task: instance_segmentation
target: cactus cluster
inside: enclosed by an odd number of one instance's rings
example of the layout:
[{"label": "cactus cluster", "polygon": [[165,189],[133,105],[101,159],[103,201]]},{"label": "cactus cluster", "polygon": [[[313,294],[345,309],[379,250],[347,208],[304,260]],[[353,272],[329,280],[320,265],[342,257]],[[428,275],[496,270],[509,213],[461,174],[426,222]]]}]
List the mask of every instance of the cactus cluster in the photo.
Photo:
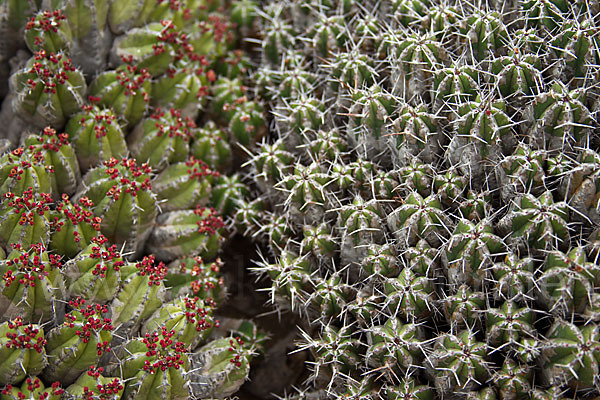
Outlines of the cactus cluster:
[{"label": "cactus cluster", "polygon": [[[249,78],[248,60],[236,21],[249,21],[239,3],[235,17],[224,4],[191,0],[183,1],[38,0],[0,2],[0,70],[2,107],[0,113],[0,337],[0,399],[183,399],[227,396],[237,391],[248,377],[250,362],[257,353],[260,340],[249,340],[239,331],[220,327],[219,308],[227,296],[220,255],[233,232],[223,219],[235,212],[250,192],[232,172],[241,162],[232,155],[265,132],[262,106],[251,97],[242,81]],[[228,95],[218,99],[219,81],[235,82]]]},{"label": "cactus cluster", "polygon": [[[600,6],[596,0],[293,0],[0,0],[0,386],[0,399],[220,399],[235,396],[249,376],[256,396],[285,399],[594,399],[600,396],[600,90]],[[224,276],[229,256],[255,246],[253,273],[275,311],[292,321],[291,344],[276,336],[270,347],[254,323],[221,316],[228,299]],[[292,375],[276,359],[284,343],[286,357],[303,356],[295,380],[265,382],[279,394],[257,386],[264,371]]]},{"label": "cactus cluster", "polygon": [[261,44],[260,65],[255,72],[255,95],[271,116],[270,137],[260,142],[245,166],[255,200],[244,202],[236,217],[240,230],[251,235],[263,251],[253,271],[271,282],[268,292],[275,310],[297,314],[303,324],[296,351],[308,353],[307,380],[280,398],[441,399],[483,399],[594,398],[599,395],[600,327],[598,308],[600,285],[597,245],[599,195],[597,187],[600,56],[598,49],[598,3],[590,1],[477,1],[432,0],[270,1],[263,3],[254,42]]}]

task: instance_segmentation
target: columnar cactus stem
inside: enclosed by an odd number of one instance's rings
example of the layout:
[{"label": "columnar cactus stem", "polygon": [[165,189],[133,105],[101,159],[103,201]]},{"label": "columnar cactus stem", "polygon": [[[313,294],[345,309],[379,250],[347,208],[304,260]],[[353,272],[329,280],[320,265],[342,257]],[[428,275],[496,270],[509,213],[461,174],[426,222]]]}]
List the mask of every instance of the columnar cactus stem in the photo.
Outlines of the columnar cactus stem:
[{"label": "columnar cactus stem", "polygon": [[120,270],[125,264],[123,257],[118,250],[116,245],[111,245],[107,243],[107,239],[100,235],[92,239],[88,246],[82,250],[79,254],[67,262],[64,267],[64,274],[66,282],[67,293],[71,297],[81,297],[93,303],[104,303],[113,299],[116,295],[121,283],[121,277]]},{"label": "columnar cactus stem", "polygon": [[190,398],[190,383],[188,379],[189,363],[187,355],[188,349],[183,343],[175,340],[175,332],[163,327],[141,337],[134,338],[125,344],[122,352],[123,356],[120,368],[123,379],[126,383],[123,395],[126,399],[139,400],[153,398],[169,400],[184,400]]},{"label": "columnar cactus stem", "polygon": [[41,380],[37,377],[27,377],[23,383],[19,386],[15,386],[8,384],[0,393],[0,399],[5,400],[35,400],[39,399],[50,400],[60,400],[65,393],[64,389],[60,388],[60,382],[56,381],[49,387],[45,387]]},{"label": "columnar cactus stem", "polygon": [[42,128],[48,125],[57,128],[62,127],[69,117],[80,110],[83,103],[83,99],[87,86],[82,72],[72,65],[72,61],[62,52],[57,53],[40,50],[28,61],[24,68],[14,73],[9,80],[11,91],[16,94],[12,102],[15,112],[28,123],[38,128]]},{"label": "columnar cactus stem", "polygon": [[146,112],[150,99],[150,95],[152,88],[150,80],[151,76],[147,70],[131,64],[131,60],[128,59],[126,64],[120,66],[114,70],[104,72],[97,76],[90,86],[89,93],[99,106],[110,107],[118,116],[121,124],[128,128],[132,127],[140,121]]},{"label": "columnar cactus stem", "polygon": [[44,245],[39,243],[33,244],[27,248],[17,243],[11,246],[13,250],[8,255],[6,260],[0,261],[0,272],[2,276],[0,283],[0,308],[3,320],[18,317],[25,322],[35,321],[47,322],[60,320],[64,306],[61,302],[64,298],[64,282],[60,271],[61,267],[60,257],[54,254],[48,254]]},{"label": "columnar cactus stem", "polygon": [[40,373],[47,364],[45,348],[46,341],[43,328],[39,325],[25,324],[19,316],[14,319],[0,324],[0,384],[14,384],[22,381],[28,374],[34,376]]},{"label": "columnar cactus stem", "polygon": [[151,184],[150,180],[151,168],[147,164],[137,167],[135,159],[125,159],[119,160],[111,158],[100,166],[89,171],[84,178],[84,189],[78,193],[76,200],[85,196],[94,203],[94,215],[102,219],[101,232],[112,243],[126,245],[126,249],[137,253],[141,252],[147,238],[150,234],[158,211],[155,194],[151,192]]},{"label": "columnar cactus stem", "polygon": [[98,367],[90,366],[89,370],[81,375],[75,382],[66,389],[68,396],[74,400],[121,400],[124,389],[124,384],[119,378],[113,377],[105,377],[101,374],[105,371],[102,367]]},{"label": "columnar cactus stem", "polygon": [[111,351],[112,332],[113,328],[111,319],[106,316],[109,310],[107,306],[102,306],[98,304],[86,304],[85,300],[78,298],[68,303],[74,310],[65,315],[65,322],[49,331],[47,335],[46,353],[49,357],[48,364],[42,373],[46,381],[52,381],[60,379],[66,385],[73,383],[78,377],[92,365],[95,365],[103,354]]},{"label": "columnar cactus stem", "polygon": [[116,120],[117,116],[109,109],[99,107],[95,105],[84,105],[82,111],[72,116],[65,128],[65,132],[67,132],[74,148],[82,171],[86,171],[91,168],[113,157],[119,159],[127,156],[127,147],[122,129]]},{"label": "columnar cactus stem", "polygon": [[50,231],[50,207],[52,200],[48,193],[35,193],[31,187],[20,196],[16,196],[11,192],[4,194],[4,200],[0,207],[0,245],[7,248],[13,244],[28,246],[35,243],[42,243],[48,246]]},{"label": "columnar cactus stem", "polygon": [[223,220],[213,208],[198,207],[194,210],[185,210],[173,211],[161,214],[157,220],[157,225],[152,232],[148,244],[148,248],[158,259],[168,261],[188,255],[198,255],[207,260],[213,260],[217,255],[222,239],[222,233],[225,226]]}]

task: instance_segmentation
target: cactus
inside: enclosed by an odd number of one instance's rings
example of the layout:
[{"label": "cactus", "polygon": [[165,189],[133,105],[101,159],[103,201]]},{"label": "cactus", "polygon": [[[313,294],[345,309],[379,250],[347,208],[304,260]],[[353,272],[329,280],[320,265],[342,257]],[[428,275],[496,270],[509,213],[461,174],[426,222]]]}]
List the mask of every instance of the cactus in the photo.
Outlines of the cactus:
[{"label": "cactus", "polygon": [[381,243],[384,237],[382,232],[383,222],[382,211],[376,201],[365,201],[361,196],[356,196],[351,204],[343,207],[339,214],[337,225],[342,232],[341,247],[341,256],[342,264],[347,264],[351,262],[359,262],[363,259],[368,256],[368,249],[363,245],[371,243]]},{"label": "cactus", "polygon": [[78,159],[79,165],[82,171],[86,171],[95,166],[114,157],[118,159],[125,157],[127,154],[127,147],[122,129],[116,120],[116,115],[109,109],[99,107],[95,105],[85,105],[81,111],[70,118],[65,127],[65,132],[68,134]]},{"label": "cactus", "polygon": [[514,202],[509,213],[498,222],[497,229],[502,235],[508,235],[507,243],[519,245],[520,247],[529,246],[535,249],[543,250],[553,248],[565,249],[569,241],[569,228],[567,224],[568,217],[567,206],[565,202],[554,202],[550,191],[546,191],[538,197],[528,194],[518,197]]},{"label": "cactus", "polygon": [[435,369],[429,373],[433,375],[435,384],[437,389],[443,392],[472,390],[482,385],[489,376],[489,366],[485,359],[487,354],[487,347],[484,343],[477,341],[473,332],[469,330],[464,330],[456,335],[450,334],[446,334],[439,336],[434,345],[433,352],[429,355],[430,365],[427,367]]},{"label": "cactus", "polygon": [[209,336],[213,328],[219,325],[218,320],[215,320],[212,314],[216,303],[211,299],[203,300],[198,297],[181,297],[176,300],[168,304],[162,306],[142,325],[141,334],[144,336],[148,333],[155,331],[163,327],[170,331],[174,332],[173,339],[184,344],[187,348],[194,349]]},{"label": "cactus", "polygon": [[440,150],[440,138],[438,124],[435,116],[428,112],[427,108],[424,104],[420,104],[414,107],[408,104],[402,104],[398,112],[399,116],[393,122],[394,132],[389,135],[392,135],[391,140],[398,153],[397,157],[400,161],[404,159],[409,160],[413,156],[417,157],[426,163],[431,163],[435,161]]},{"label": "cactus", "polygon": [[54,254],[49,254],[43,244],[35,243],[27,247],[21,246],[18,242],[11,245],[12,250],[5,260],[0,261],[0,269],[3,279],[0,283],[0,307],[2,311],[2,321],[11,318],[16,318],[25,323],[33,321],[44,322],[60,320],[61,314],[64,306],[61,302],[64,298],[64,283],[60,270],[61,266],[60,257]]},{"label": "cactus", "polygon": [[31,187],[24,191],[22,196],[16,196],[11,192],[7,192],[4,196],[5,200],[0,209],[0,245],[7,248],[14,244],[27,246],[38,243],[48,244],[50,236],[50,205],[53,202],[48,193],[36,193]]},{"label": "cactus", "polygon": [[390,315],[399,317],[410,322],[423,320],[431,315],[435,310],[434,301],[437,297],[433,287],[432,279],[427,277],[418,275],[409,269],[405,267],[396,278],[389,278],[384,281],[384,285],[383,292],[386,297],[384,305]]},{"label": "cactus", "polygon": [[191,156],[188,160],[170,165],[159,174],[152,181],[152,189],[156,196],[162,212],[187,209],[197,206],[203,206],[207,205],[210,199],[211,185],[212,178],[219,178],[219,173],[211,170],[205,163]]},{"label": "cactus", "polygon": [[409,373],[414,371],[417,365],[421,363],[424,357],[425,346],[424,339],[424,333],[422,327],[413,323],[404,324],[396,318],[389,318],[383,326],[374,326],[369,333],[369,347],[366,353],[366,361],[369,366],[375,368],[383,367],[388,369],[390,376],[396,373]]},{"label": "cactus", "polygon": [[67,387],[66,392],[69,396],[75,400],[99,399],[116,400],[120,399],[123,393],[124,385],[118,377],[103,377],[104,368],[100,367],[96,368],[94,366],[90,366],[89,370],[81,375],[73,384]]},{"label": "cactus", "polygon": [[166,295],[166,290],[163,281],[166,276],[167,269],[163,262],[155,263],[155,256],[146,256],[135,265],[127,264],[120,268],[122,284],[119,291],[112,301],[110,312],[115,329],[114,336],[120,338],[137,331],[143,321],[152,315],[162,305]]},{"label": "cactus", "polygon": [[[161,75],[171,68],[175,60],[178,61],[185,58],[192,58],[194,47],[189,41],[188,34],[182,31],[178,30],[174,23],[166,18],[158,22],[149,23],[142,27],[129,30],[125,35],[117,39],[113,46],[113,50],[114,56],[118,59],[128,59],[140,68],[146,69],[153,76]],[[139,45],[143,43],[143,47]]]},{"label": "cactus", "polygon": [[192,140],[193,142],[190,148],[190,155],[206,163],[212,169],[216,171],[223,172],[229,170],[233,161],[231,145],[229,143],[225,132],[216,126],[212,120],[203,126],[193,131]]},{"label": "cactus", "polygon": [[3,182],[0,186],[0,193],[4,196],[9,192],[15,195],[19,196],[31,188],[36,188],[39,192],[48,193],[52,193],[52,173],[50,169],[46,168],[45,158],[37,152],[32,152],[27,148],[19,147],[9,152],[5,152],[0,159],[0,178]]},{"label": "cactus", "polygon": [[551,150],[569,150],[573,147],[587,142],[592,121],[592,116],[585,104],[585,93],[582,89],[569,90],[561,81],[554,81],[549,90],[536,96],[534,102],[530,104],[526,111],[527,118],[531,127],[529,134],[533,147]]},{"label": "cactus", "polygon": [[510,119],[505,111],[506,107],[505,102],[491,97],[485,98],[478,95],[474,101],[462,104],[458,108],[458,117],[452,122],[456,133],[452,138],[447,150],[446,155],[451,164],[456,166],[463,174],[472,176],[473,185],[477,187],[483,184],[487,170],[489,170],[490,164],[495,164],[503,151],[510,151],[513,140],[510,128]]},{"label": "cactus", "polygon": [[155,169],[161,170],[172,163],[185,161],[189,152],[189,142],[196,125],[191,118],[182,116],[180,110],[172,109],[166,111],[158,109],[150,117],[143,120],[135,127],[127,139],[129,148],[131,149],[133,155],[139,163],[146,163]]},{"label": "cactus", "polygon": [[14,384],[22,381],[28,374],[34,376],[41,372],[47,364],[45,348],[46,340],[44,337],[44,331],[41,326],[32,324],[25,324],[20,317],[17,317],[0,324],[0,353],[2,362],[0,365],[0,383],[5,384]]},{"label": "cactus", "polygon": [[89,90],[89,94],[97,105],[113,109],[113,112],[119,117],[119,123],[127,128],[131,127],[138,123],[144,116],[150,100],[150,96],[152,88],[150,80],[151,76],[149,72],[143,68],[139,68],[128,59],[126,63],[113,70],[104,72],[98,75],[91,84]]},{"label": "cactus", "polygon": [[502,262],[498,262],[491,266],[491,270],[493,277],[493,288],[494,298],[499,299],[503,299],[521,303],[533,300],[534,296],[533,290],[535,286],[536,279],[534,274],[535,270],[534,260],[530,257],[520,258],[517,253],[511,251],[507,254]]},{"label": "cactus", "polygon": [[69,302],[69,306],[73,309],[70,313],[66,314],[64,323],[50,330],[46,336],[46,353],[48,357],[48,364],[43,372],[44,379],[48,381],[60,380],[66,385],[73,383],[78,377],[92,365],[96,364],[104,353],[109,352],[113,328],[111,319],[106,316],[109,310],[107,306],[87,304],[85,300],[78,298]]},{"label": "cactus", "polygon": [[64,268],[64,272],[67,294],[71,297],[80,297],[93,303],[103,303],[112,300],[117,293],[121,283],[121,278],[120,269],[126,265],[122,255],[118,250],[116,245],[107,243],[107,239],[101,235],[91,239],[87,247],[83,249],[80,253],[65,263]]},{"label": "cactus", "polygon": [[410,376],[401,380],[400,384],[394,386],[390,385],[385,387],[385,393],[390,400],[401,400],[413,398],[417,400],[432,400],[434,397],[434,389],[426,385],[421,385],[416,379]]},{"label": "cactus", "polygon": [[486,298],[483,292],[479,291],[472,291],[468,285],[463,284],[454,290],[455,294],[447,295],[443,300],[443,309],[446,319],[453,328],[471,328],[480,324],[486,304]]},{"label": "cactus", "polygon": [[600,270],[597,265],[588,261],[584,249],[580,247],[576,247],[565,253],[558,251],[551,251],[547,254],[542,273],[538,280],[539,296],[539,302],[553,314],[568,318],[574,313],[582,313],[590,300],[590,296],[600,279]]},{"label": "cactus", "polygon": [[125,159],[119,160],[112,158],[90,171],[84,177],[85,189],[79,192],[75,200],[86,197],[95,204],[94,215],[101,218],[101,232],[111,242],[117,244],[126,244],[126,249],[137,253],[141,251],[153,225],[157,212],[156,196],[151,192],[151,185],[150,178],[151,168],[147,164],[137,167],[135,159]]},{"label": "cactus", "polygon": [[514,400],[528,395],[532,387],[532,382],[533,372],[530,366],[519,363],[509,358],[507,358],[503,364],[502,369],[496,372],[493,377],[493,380],[499,388],[499,393],[502,399]]},{"label": "cactus", "polygon": [[448,236],[448,233],[452,226],[452,222],[445,214],[438,197],[434,195],[423,198],[418,192],[413,192],[404,200],[402,205],[394,210],[388,215],[387,222],[389,228],[402,246],[412,246],[416,245],[418,241],[423,239],[433,246],[439,246],[444,238]]},{"label": "cactus", "polygon": [[240,337],[222,338],[209,343],[204,346],[190,356],[192,369],[190,373],[192,394],[200,399],[208,396],[216,398],[223,398],[235,393],[248,377],[253,350],[252,346],[247,346]]},{"label": "cactus", "polygon": [[467,45],[467,56],[473,65],[495,55],[500,55],[506,43],[508,43],[508,37],[507,28],[502,21],[501,14],[495,11],[475,9],[472,14],[461,21],[460,32],[464,37],[465,44]]},{"label": "cactus", "polygon": [[84,197],[79,199],[78,203],[72,204],[68,196],[63,193],[62,201],[58,204],[49,217],[49,220],[52,227],[52,232],[50,238],[50,249],[58,253],[67,257],[72,258],[89,245],[97,235],[101,228],[101,218],[93,216],[93,203],[89,199]]},{"label": "cactus", "polygon": [[210,264],[204,263],[201,257],[198,256],[194,257],[187,257],[178,259],[167,265],[168,271],[165,280],[165,286],[175,295],[181,296],[186,295],[192,295],[204,300],[208,303],[214,303],[217,305],[224,300],[226,293],[224,278],[219,273],[224,264],[219,258]]},{"label": "cactus", "polygon": [[46,169],[53,172],[50,176],[51,178],[52,191],[53,197],[58,198],[58,193],[65,193],[69,195],[73,194],[81,179],[79,167],[74,150],[68,140],[68,135],[64,134],[57,134],[55,130],[49,127],[45,127],[41,135],[28,135],[24,137],[23,146],[27,147],[27,151],[34,154],[34,156],[45,161]]},{"label": "cactus", "polygon": [[495,256],[500,254],[504,251],[505,247],[503,240],[495,234],[494,230],[488,220],[483,220],[475,224],[462,218],[458,223],[446,246],[447,250],[442,253],[442,260],[445,267],[448,279],[450,285],[459,285],[463,283],[467,283],[477,289],[481,288],[489,267],[493,264],[493,260]]},{"label": "cactus", "polygon": [[62,52],[57,53],[40,50],[31,58],[23,68],[11,75],[9,82],[10,90],[16,94],[12,101],[13,108],[20,117],[36,128],[42,128],[48,125],[57,128],[62,127],[70,116],[78,112],[83,104],[83,99],[87,86],[82,72],[72,65],[72,61]]},{"label": "cactus", "polygon": [[430,34],[420,34],[410,33],[403,37],[397,37],[394,33],[389,40],[388,47],[389,57],[391,64],[392,93],[408,100],[414,100],[422,95],[426,100],[428,94],[432,87],[433,75],[435,70],[444,66],[447,60],[447,55],[444,48],[441,43],[437,41],[434,35]]},{"label": "cactus", "polygon": [[61,388],[59,382],[55,382],[49,387],[47,389],[38,377],[27,377],[20,387],[9,384],[0,392],[0,398],[3,400],[41,399],[54,400],[60,400],[62,395],[64,394],[64,389]]},{"label": "cactus", "polygon": [[542,345],[542,374],[545,380],[553,385],[569,384],[573,387],[582,390],[591,388],[598,384],[598,368],[599,334],[598,325],[590,324],[581,328],[571,323],[558,319],[550,328],[546,335],[546,340]]},{"label": "cactus", "polygon": [[222,233],[225,225],[222,219],[213,208],[197,207],[193,210],[185,210],[173,211],[161,214],[156,221],[157,225],[152,232],[148,244],[148,248],[158,259],[168,261],[187,255],[199,255],[205,259],[210,260],[216,258],[222,239]]},{"label": "cactus", "polygon": [[[162,327],[162,328],[146,334],[142,337],[132,339],[126,343],[123,348],[120,368],[125,385],[123,397],[133,399],[157,398],[174,400],[190,398],[190,384],[186,379],[189,369],[189,362],[187,354],[187,347],[182,343],[174,340],[175,332]],[[163,386],[162,382],[169,382]]]},{"label": "cactus", "polygon": [[209,93],[209,88],[216,78],[214,71],[211,69],[207,69],[208,60],[201,56],[198,60],[190,61],[186,59],[178,60],[171,63],[164,73],[156,79],[152,81],[151,98],[151,105],[166,109],[173,108],[181,110],[184,116],[194,118],[205,107]]},{"label": "cactus", "polygon": [[527,339],[534,338],[534,311],[528,307],[520,307],[511,301],[507,301],[497,308],[491,308],[487,310],[487,326],[486,335],[488,343],[493,347],[503,352],[507,352],[512,349],[518,348],[521,340],[527,338]]},{"label": "cactus", "polygon": [[43,50],[49,53],[59,53],[57,52],[68,50],[71,40],[72,33],[66,21],[66,17],[61,10],[41,10],[25,24],[25,42],[32,53]]},{"label": "cactus", "polygon": [[543,151],[537,150],[533,150],[526,144],[520,143],[515,150],[513,154],[502,159],[496,174],[501,185],[501,195],[505,199],[509,199],[513,197],[518,193],[529,193],[539,195],[543,191],[546,178],[545,174],[546,158],[547,154]]}]

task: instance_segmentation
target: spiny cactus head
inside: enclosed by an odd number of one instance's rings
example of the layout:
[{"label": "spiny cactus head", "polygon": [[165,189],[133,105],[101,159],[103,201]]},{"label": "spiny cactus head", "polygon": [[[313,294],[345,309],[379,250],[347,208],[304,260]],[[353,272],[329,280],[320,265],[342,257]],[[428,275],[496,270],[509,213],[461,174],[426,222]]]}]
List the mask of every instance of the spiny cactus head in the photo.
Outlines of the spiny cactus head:
[{"label": "spiny cactus head", "polygon": [[63,388],[60,387],[60,382],[57,381],[53,383],[48,387],[45,386],[38,376],[28,376],[20,386],[8,384],[0,393],[3,400],[43,399],[48,400],[59,400],[65,392]]},{"label": "spiny cactus head", "polygon": [[62,127],[68,118],[73,114],[79,111],[83,103],[83,96],[87,87],[83,73],[75,67],[64,52],[48,52],[42,49],[36,52],[34,56],[30,58],[24,67],[13,74],[9,82],[11,90],[16,94],[12,101],[14,109],[31,124],[41,129],[48,125],[57,128]]},{"label": "spiny cactus head", "polygon": [[41,10],[26,23],[25,28],[25,41],[32,54],[42,49],[48,52],[58,53],[60,51],[68,51],[71,44],[71,31],[65,15],[60,9],[54,10]]}]

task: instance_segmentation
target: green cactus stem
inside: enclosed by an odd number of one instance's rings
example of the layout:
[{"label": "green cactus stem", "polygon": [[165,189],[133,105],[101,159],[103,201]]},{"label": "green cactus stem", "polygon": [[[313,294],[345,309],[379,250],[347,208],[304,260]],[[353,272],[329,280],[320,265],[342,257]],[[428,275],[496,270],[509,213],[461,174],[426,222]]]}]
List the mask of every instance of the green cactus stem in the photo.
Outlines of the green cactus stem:
[{"label": "green cactus stem", "polygon": [[5,385],[19,383],[28,375],[34,376],[38,374],[43,370],[47,363],[45,348],[46,341],[43,328],[39,325],[25,324],[19,316],[14,319],[0,324],[0,366],[0,383]]},{"label": "green cactus stem", "polygon": [[102,219],[101,232],[111,242],[118,245],[125,244],[125,249],[136,253],[141,252],[147,238],[149,236],[158,212],[155,194],[151,192],[151,184],[150,179],[151,167],[146,164],[137,167],[135,159],[125,159],[119,160],[111,158],[100,166],[89,171],[84,178],[84,189],[77,194],[76,200],[85,196],[94,203],[94,215]]},{"label": "green cactus stem", "polygon": [[119,292],[112,302],[110,314],[115,328],[114,337],[119,338],[130,336],[138,330],[142,322],[153,314],[164,303],[166,291],[163,281],[167,273],[167,269],[163,262],[155,263],[155,257],[150,254],[134,265],[128,264],[120,268],[122,284]]},{"label": "green cactus stem", "polygon": [[147,70],[131,64],[131,60],[127,59],[125,64],[120,66],[114,70],[106,71],[97,76],[92,82],[89,89],[89,94],[98,105],[103,107],[112,108],[114,112],[119,118],[119,123],[127,128],[131,128],[141,120],[145,114],[150,100],[150,96],[152,88],[150,79],[151,75]]},{"label": "green cactus stem", "polygon": [[567,204],[563,202],[554,202],[551,191],[546,191],[538,197],[528,194],[516,198],[508,214],[497,223],[497,230],[503,235],[507,235],[507,243],[524,247],[528,245],[535,249],[542,250],[556,248],[565,250],[569,242],[569,228],[567,224],[568,218]]},{"label": "green cactus stem", "polygon": [[208,302],[212,302],[218,305],[226,298],[226,290],[224,277],[220,273],[221,269],[225,264],[218,258],[213,262],[205,264],[201,257],[186,257],[178,259],[168,264],[168,270],[165,280],[165,285],[173,295],[180,296],[191,296],[198,297]]},{"label": "green cactus stem", "polygon": [[538,302],[553,314],[568,319],[575,313],[582,313],[591,299],[590,295],[595,291],[595,287],[600,283],[600,268],[594,263],[588,261],[584,247],[576,247],[565,253],[558,251],[548,251],[543,267],[543,271],[536,284],[539,289]]},{"label": "green cactus stem", "polygon": [[63,12],[60,10],[41,10],[25,24],[25,41],[30,51],[34,53],[42,49],[49,53],[57,53],[61,51],[68,51],[72,34]]},{"label": "green cactus stem", "polygon": [[193,210],[185,210],[173,211],[161,214],[158,218],[147,245],[148,249],[160,260],[170,261],[188,255],[200,255],[203,259],[210,260],[215,259],[220,248],[224,225],[223,220],[213,208],[198,207]]},{"label": "green cactus stem", "polygon": [[552,385],[560,387],[567,384],[575,389],[583,390],[595,387],[598,383],[599,370],[600,330],[596,324],[590,324],[580,327],[558,318],[546,334],[546,340],[542,346],[542,374],[545,380]]},{"label": "green cactus stem", "polygon": [[41,153],[37,152],[32,152],[27,148],[19,147],[11,151],[4,153],[0,159],[0,180],[3,182],[0,185],[0,194],[3,196],[10,192],[16,195],[20,196],[29,188],[35,188],[36,191],[47,193],[52,193],[53,189],[52,184],[52,172],[46,165],[45,159]]},{"label": "green cactus stem", "polygon": [[181,342],[191,349],[195,349],[202,342],[208,338],[214,328],[219,326],[219,322],[213,317],[213,311],[216,305],[212,299],[203,300],[198,297],[189,297],[180,297],[171,302],[160,307],[143,325],[141,331],[142,336],[143,336],[162,327],[175,332],[174,340]]},{"label": "green cactus stem", "polygon": [[124,389],[124,384],[118,377],[105,377],[101,374],[104,373],[104,368],[100,367],[91,366],[88,370],[80,375],[80,376],[74,383],[67,387],[66,392],[69,397],[74,400],[121,400]]},{"label": "green cactus stem", "polygon": [[67,195],[63,194],[61,202],[57,204],[49,217],[52,229],[50,240],[50,249],[69,258],[73,258],[81,251],[91,243],[94,237],[96,237],[101,229],[101,218],[93,216],[93,202],[85,197],[80,198],[74,205]]},{"label": "green cactus stem", "polygon": [[92,303],[103,303],[108,302],[114,298],[120,286],[121,282],[120,269],[126,264],[116,245],[107,243],[107,239],[101,235],[93,238],[87,246],[77,255],[65,263],[63,270],[64,274],[67,292],[70,297],[80,297]]},{"label": "green cactus stem", "polygon": [[210,202],[211,182],[213,177],[215,178],[219,177],[219,173],[211,170],[203,161],[195,159],[192,155],[188,160],[170,165],[152,180],[152,190],[156,195],[162,212],[180,210],[193,208],[196,206],[205,206]]},{"label": "green cactus stem", "polygon": [[132,400],[184,400],[190,398],[189,363],[187,354],[189,349],[181,342],[175,340],[175,332],[162,327],[161,329],[154,331],[143,336],[132,339],[125,344],[123,350],[119,368],[121,372],[123,381],[126,382],[123,397]]},{"label": "green cactus stem", "polygon": [[155,169],[162,170],[168,165],[177,162],[182,162],[186,160],[189,152],[189,142],[196,125],[192,119],[188,117],[183,117],[180,110],[173,109],[167,110],[157,109],[150,117],[143,120],[138,124],[128,136],[127,141],[133,156],[137,159],[138,163],[147,163]]},{"label": "green cactus stem", "polygon": [[82,171],[86,171],[113,157],[119,159],[125,157],[128,151],[123,131],[116,119],[117,117],[112,110],[99,107],[95,105],[84,105],[82,111],[72,116],[66,125],[65,132],[68,133]]},{"label": "green cactus stem", "polygon": [[485,359],[487,355],[487,347],[484,343],[477,341],[474,333],[469,330],[464,330],[456,335],[452,334],[444,334],[438,337],[436,341],[432,352],[429,356],[430,366],[433,370],[429,371],[434,379],[435,385],[438,390],[444,393],[460,391],[472,390],[477,388],[483,384],[489,376],[490,370],[488,364]]},{"label": "green cactus stem", "polygon": [[19,244],[24,246],[28,246],[35,243],[42,243],[47,246],[50,238],[50,207],[52,200],[48,193],[37,193],[30,187],[20,196],[16,196],[11,192],[7,192],[4,196],[4,200],[0,205],[0,246],[7,248],[13,244]]},{"label": "green cactus stem", "polygon": [[63,52],[56,53],[40,50],[30,59],[25,66],[10,77],[9,84],[11,91],[16,94],[12,102],[13,109],[23,120],[35,127],[40,129],[48,125],[57,128],[61,128],[70,116],[78,112],[83,104],[83,99],[87,86],[83,73],[73,66],[71,61]]},{"label": "green cactus stem", "polygon": [[23,383],[19,386],[15,386],[8,384],[0,393],[0,400],[35,400],[39,399],[50,400],[60,400],[65,392],[60,386],[60,382],[56,381],[49,387],[45,387],[41,380],[37,377],[27,377]]},{"label": "green cactus stem", "polygon": [[254,350],[239,337],[223,338],[215,340],[202,347],[190,356],[192,369],[190,373],[190,378],[192,393],[199,398],[223,398],[231,395],[237,391],[246,380],[250,371],[250,363]]},{"label": "green cactus stem", "polygon": [[11,244],[12,250],[5,260],[0,261],[0,273],[3,277],[0,283],[0,308],[3,320],[17,317],[26,323],[32,321],[41,322],[56,321],[60,319],[64,306],[61,302],[64,298],[64,284],[61,272],[61,263],[58,255],[48,253],[44,245],[37,243],[27,247],[16,244]]},{"label": "green cactus stem", "polygon": [[494,257],[502,253],[505,249],[505,245],[501,237],[497,236],[489,220],[484,220],[475,224],[462,218],[458,223],[451,237],[447,244],[447,250],[442,253],[442,260],[445,267],[449,283],[453,285],[457,286],[463,283],[467,283],[476,289],[480,289],[487,274],[488,268],[494,263]]},{"label": "green cactus stem", "polygon": [[48,364],[42,374],[46,381],[60,380],[63,384],[68,385],[76,381],[78,377],[92,365],[95,365],[103,354],[111,351],[112,332],[113,328],[111,319],[107,317],[108,307],[97,304],[86,304],[85,300],[78,298],[69,302],[72,311],[65,315],[65,322],[49,331],[47,335],[46,352],[48,359]]}]

